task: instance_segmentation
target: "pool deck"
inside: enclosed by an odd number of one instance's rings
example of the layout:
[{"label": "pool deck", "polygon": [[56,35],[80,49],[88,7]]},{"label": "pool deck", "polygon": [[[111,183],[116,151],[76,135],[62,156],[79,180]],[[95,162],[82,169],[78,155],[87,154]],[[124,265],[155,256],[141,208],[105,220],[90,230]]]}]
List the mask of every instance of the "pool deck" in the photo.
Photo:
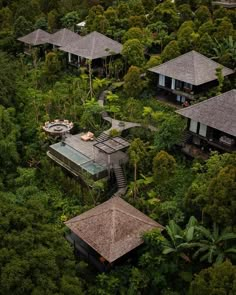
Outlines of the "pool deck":
[{"label": "pool deck", "polygon": [[65,143],[69,145],[78,151],[86,156],[91,159],[94,159],[94,147],[93,147],[96,142],[95,140],[93,141],[83,141],[81,138],[81,136],[85,133],[81,133],[79,134],[73,135],[69,134],[66,136]]}]

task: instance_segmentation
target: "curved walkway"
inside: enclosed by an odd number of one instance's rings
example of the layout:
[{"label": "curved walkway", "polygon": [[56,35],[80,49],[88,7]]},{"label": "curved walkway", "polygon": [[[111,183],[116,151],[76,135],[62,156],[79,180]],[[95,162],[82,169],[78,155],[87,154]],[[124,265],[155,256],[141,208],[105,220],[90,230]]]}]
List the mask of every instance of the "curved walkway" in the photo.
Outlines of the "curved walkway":
[{"label": "curved walkway", "polygon": [[[113,119],[112,116],[111,118],[105,110],[103,113],[102,111],[102,118],[110,123],[111,123],[111,128],[107,129],[109,130],[104,131],[104,133],[109,134],[112,129],[115,129],[121,132],[124,130],[136,127],[146,127],[152,131],[157,131],[157,128],[151,125],[143,126],[141,124],[141,123],[132,122],[119,120]],[[102,92],[99,97],[98,102],[100,106],[104,106],[106,94],[109,89],[109,88],[106,90],[102,91]]]}]

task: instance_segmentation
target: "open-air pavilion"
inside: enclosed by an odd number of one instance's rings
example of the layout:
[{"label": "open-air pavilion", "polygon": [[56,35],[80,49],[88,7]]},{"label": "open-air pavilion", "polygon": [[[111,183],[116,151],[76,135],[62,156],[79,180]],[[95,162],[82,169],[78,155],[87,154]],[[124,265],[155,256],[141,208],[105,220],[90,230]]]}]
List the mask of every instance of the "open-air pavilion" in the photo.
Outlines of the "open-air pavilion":
[{"label": "open-air pavilion", "polygon": [[95,265],[100,270],[106,270],[106,267],[110,267],[112,263],[117,262],[122,257],[139,246],[143,243],[142,235],[146,232],[156,228],[162,229],[164,227],[141,212],[119,197],[114,197],[92,209],[65,222],[66,226],[71,230],[71,234],[67,235],[67,239],[74,244],[75,251],[84,258]]},{"label": "open-air pavilion", "polygon": [[31,49],[33,46],[37,46],[47,44],[51,43],[50,42],[51,34],[50,34],[45,31],[41,29],[38,29],[24,36],[17,39],[19,41],[23,42],[25,45],[24,51],[26,54],[30,54]]},{"label": "open-air pavilion", "polygon": [[58,48],[61,50],[68,53],[68,59],[69,63],[78,67],[86,60],[93,60],[103,58],[121,53],[122,48],[122,44],[100,33],[95,31],[81,38],[76,41],[65,46]]}]

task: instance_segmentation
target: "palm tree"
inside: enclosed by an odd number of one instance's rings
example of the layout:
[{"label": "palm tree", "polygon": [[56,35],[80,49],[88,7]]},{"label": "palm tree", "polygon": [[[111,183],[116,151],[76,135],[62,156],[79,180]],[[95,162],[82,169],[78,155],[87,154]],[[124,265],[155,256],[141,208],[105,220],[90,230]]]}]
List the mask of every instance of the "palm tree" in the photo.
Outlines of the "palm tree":
[{"label": "palm tree", "polygon": [[220,232],[218,224],[213,224],[213,231],[211,231],[202,226],[195,227],[195,229],[201,239],[200,242],[195,243],[194,246],[198,247],[198,250],[194,253],[193,258],[200,256],[200,261],[206,261],[209,263],[222,263],[227,257],[228,259],[230,254],[236,254],[236,244],[229,247],[229,242],[236,238],[236,234],[231,232],[227,228]]}]

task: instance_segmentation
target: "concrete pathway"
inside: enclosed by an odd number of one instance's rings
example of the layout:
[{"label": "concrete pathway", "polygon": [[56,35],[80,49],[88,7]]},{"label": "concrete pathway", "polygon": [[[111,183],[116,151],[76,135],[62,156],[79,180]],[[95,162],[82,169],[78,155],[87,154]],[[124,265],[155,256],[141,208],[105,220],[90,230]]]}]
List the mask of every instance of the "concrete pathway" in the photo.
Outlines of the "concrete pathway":
[{"label": "concrete pathway", "polygon": [[[136,127],[145,127],[151,130],[152,131],[157,131],[157,128],[151,125],[144,126],[140,123],[117,120],[110,117],[106,111],[102,112],[102,118],[110,123],[111,123],[111,128],[103,132],[109,135],[110,131],[113,129],[115,129],[121,132],[124,130],[125,130]],[[104,90],[100,95],[98,100],[98,104],[101,106],[104,106],[105,102],[106,95],[109,90],[108,88],[108,90]]]}]

